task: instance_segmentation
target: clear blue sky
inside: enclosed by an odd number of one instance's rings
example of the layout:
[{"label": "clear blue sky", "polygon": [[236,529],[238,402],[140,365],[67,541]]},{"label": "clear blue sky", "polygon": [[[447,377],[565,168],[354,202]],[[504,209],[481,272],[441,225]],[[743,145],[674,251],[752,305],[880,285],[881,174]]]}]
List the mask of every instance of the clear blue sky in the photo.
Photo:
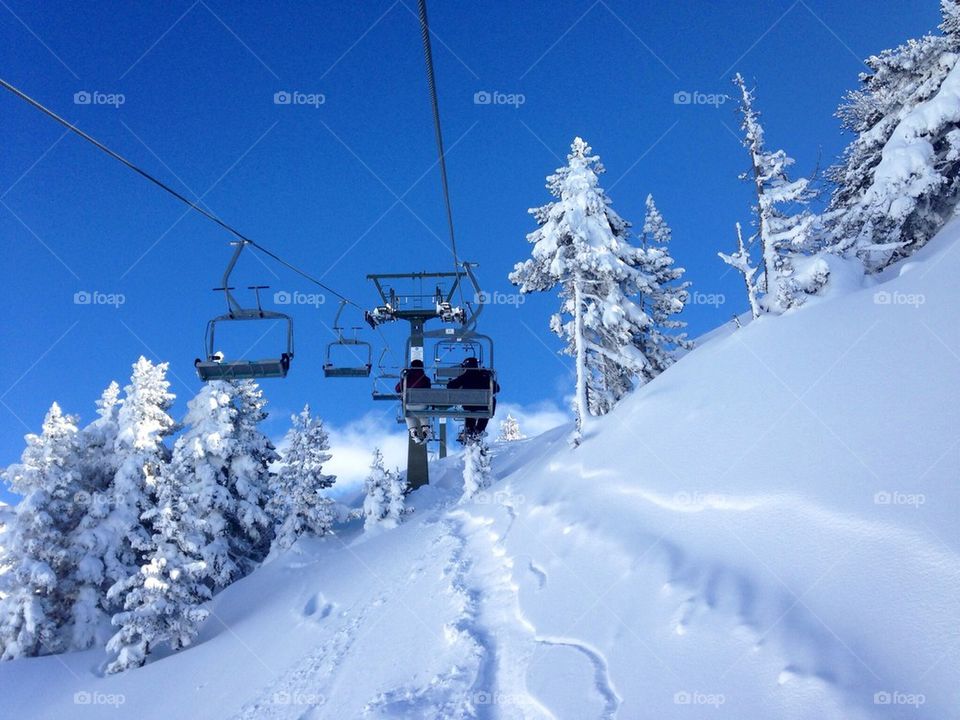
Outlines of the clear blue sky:
[{"label": "clear blue sky", "polygon": [[[367,305],[376,302],[367,272],[449,268],[441,197],[435,155],[414,1],[227,3],[222,0],[74,3],[4,0],[0,9],[1,75],[191,196],[247,233]],[[433,3],[430,10],[455,215],[462,255],[478,262],[486,290],[511,292],[506,273],[529,252],[523,236],[535,227],[525,209],[548,201],[543,178],[560,164],[574,135],[586,137],[609,169],[604,181],[620,214],[641,223],[644,197],[651,191],[674,232],[673,253],[699,292],[726,294],[727,305],[690,307],[684,314],[696,336],[745,309],[738,278],[726,273],[715,252],[732,247],[734,221],[748,221],[749,189],[736,179],[746,165],[731,101],[719,106],[674,104],[676,92],[727,93],[736,70],[756,82],[769,142],[794,155],[803,174],[831,163],[845,142],[833,113],[844,92],[856,86],[862,58],[935,28],[940,14],[935,0],[867,2],[850,0],[747,0],[735,3],[546,2]],[[125,380],[137,355],[170,361],[178,413],[200,384],[192,370],[207,317],[222,310],[222,299],[211,292],[229,255],[228,235],[144,181],[3,91],[0,102],[4,142],[0,164],[0,229],[5,263],[3,341],[0,351],[0,466],[13,462],[53,399],[89,421],[96,396],[111,379]],[[496,337],[504,398],[521,404],[560,399],[569,388],[568,369],[546,327],[556,299],[546,296],[488,310],[485,330]],[[308,401],[334,424],[371,411],[368,382],[323,380],[320,369],[335,305],[296,308],[297,356],[289,379],[264,383],[275,414],[267,429],[282,433],[288,412]],[[259,282],[280,290],[314,292],[314,288],[284,270],[247,257],[235,279],[238,287]],[[74,304],[78,290],[124,294],[120,308]],[[274,105],[274,92],[323,93],[323,106]],[[523,94],[521,107],[474,104],[479,90]],[[122,106],[74,104],[75,92],[122,93]]]}]

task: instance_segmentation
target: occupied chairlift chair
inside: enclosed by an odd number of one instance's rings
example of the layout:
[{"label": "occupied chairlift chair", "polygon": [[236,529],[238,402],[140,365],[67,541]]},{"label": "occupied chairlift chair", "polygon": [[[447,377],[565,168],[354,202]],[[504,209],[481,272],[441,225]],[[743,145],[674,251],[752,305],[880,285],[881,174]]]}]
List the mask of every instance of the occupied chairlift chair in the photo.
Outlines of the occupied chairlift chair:
[{"label": "occupied chairlift chair", "polygon": [[[342,300],[334,320],[333,329],[337,335],[337,340],[327,344],[325,362],[323,368],[324,376],[330,378],[363,378],[371,376],[372,364],[372,344],[355,337],[344,337],[340,318],[347,302]],[[332,352],[334,347],[345,347],[359,360],[360,364],[346,365],[338,365],[333,362]],[[358,349],[366,357],[363,363],[363,357],[358,355],[354,348]],[[353,327],[354,333],[358,331],[360,327]]]},{"label": "occupied chairlift chair", "polygon": [[[247,241],[234,242],[236,248],[222,278],[222,286],[213,290],[224,292],[227,302],[228,312],[212,319],[207,324],[205,340],[205,359],[197,358],[194,363],[201,381],[219,380],[283,378],[287,375],[294,352],[293,321],[287,314],[262,309],[259,292],[268,286],[251,286],[247,288],[255,291],[257,308],[243,308],[231,293],[236,288],[229,286],[229,278]],[[265,321],[284,321],[287,327],[286,338],[286,350],[277,357],[257,360],[227,360],[215,348],[215,332],[218,324],[239,321]]]},{"label": "occupied chairlift chair", "polygon": [[[424,334],[428,337],[441,338],[436,345],[434,355],[436,385],[430,388],[408,388],[404,377],[401,400],[403,417],[430,417],[460,419],[473,418],[492,418],[494,414],[496,376],[493,364],[493,342],[490,337],[470,331],[450,332],[446,329]],[[445,384],[465,371],[459,364],[453,366],[441,364],[446,350],[457,345],[471,350],[464,350],[464,355],[477,357],[482,368],[490,371],[490,384],[488,388],[476,389],[448,389]],[[489,364],[485,366],[483,359],[489,358]]]}]

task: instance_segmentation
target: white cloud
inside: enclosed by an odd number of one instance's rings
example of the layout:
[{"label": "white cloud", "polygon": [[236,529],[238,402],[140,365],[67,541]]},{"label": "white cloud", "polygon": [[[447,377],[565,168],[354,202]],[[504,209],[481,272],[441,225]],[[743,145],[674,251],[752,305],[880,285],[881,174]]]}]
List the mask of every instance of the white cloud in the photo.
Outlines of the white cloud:
[{"label": "white cloud", "polygon": [[499,431],[499,424],[509,414],[516,418],[519,424],[521,432],[528,437],[534,437],[561,425],[571,422],[571,416],[551,401],[544,401],[530,406],[523,406],[510,403],[498,403],[497,415],[491,422],[490,434],[494,439]]},{"label": "white cloud", "polygon": [[[387,467],[398,467],[402,470],[406,468],[407,436],[405,425],[396,423],[394,413],[371,412],[343,426],[328,425],[332,459],[325,466],[325,470],[337,476],[336,489],[338,495],[351,493],[357,489],[367,475],[373,449],[379,447],[383,453]],[[489,430],[491,438],[495,438],[499,431],[499,423],[510,413],[517,419],[522,432],[530,438],[570,421],[570,416],[551,402],[543,402],[528,406],[523,406],[511,403],[498,404],[497,416],[491,421]],[[450,453],[456,452],[456,448],[450,447]]]},{"label": "white cloud", "polygon": [[386,467],[406,468],[407,436],[406,426],[396,423],[394,413],[371,412],[341,427],[328,426],[332,458],[323,469],[337,476],[336,487],[339,493],[356,489],[367,476],[374,448],[379,447],[384,456]]}]

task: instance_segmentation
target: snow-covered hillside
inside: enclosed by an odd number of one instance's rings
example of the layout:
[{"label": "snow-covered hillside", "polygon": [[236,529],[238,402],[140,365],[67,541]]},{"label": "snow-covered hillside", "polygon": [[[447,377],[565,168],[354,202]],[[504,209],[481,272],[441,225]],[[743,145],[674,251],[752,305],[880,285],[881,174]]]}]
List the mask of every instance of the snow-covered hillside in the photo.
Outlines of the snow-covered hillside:
[{"label": "snow-covered hillside", "polygon": [[435,483],[411,496],[416,512],[400,528],[371,535],[352,526],[335,538],[304,541],[217,596],[197,646],[118,676],[102,677],[106,657],[101,650],[0,664],[4,716],[14,718],[486,718],[960,718],[960,532],[956,523],[960,488],[960,328],[956,279],[960,274],[960,223],[956,222],[876,287],[820,301],[782,318],[763,318],[737,331],[720,332],[606,417],[589,425],[583,447],[571,451],[566,442],[570,427],[497,448],[495,486],[470,503],[458,504],[461,479],[456,457],[434,466]]}]

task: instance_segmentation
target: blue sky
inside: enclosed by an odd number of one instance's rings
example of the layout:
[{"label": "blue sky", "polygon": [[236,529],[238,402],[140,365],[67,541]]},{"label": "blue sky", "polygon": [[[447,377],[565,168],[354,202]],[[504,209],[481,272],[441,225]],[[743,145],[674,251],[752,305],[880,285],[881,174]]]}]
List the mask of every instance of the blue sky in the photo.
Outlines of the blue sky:
[{"label": "blue sky", "polygon": [[[344,3],[106,2],[80,5],[3,0],[0,17],[3,76],[253,237],[365,305],[377,300],[364,274],[450,267],[415,5],[411,0]],[[676,93],[724,94],[737,70],[755,83],[769,142],[795,156],[802,174],[831,163],[846,141],[833,114],[844,92],[856,86],[860,59],[935,28],[940,14],[935,1],[752,0],[736,3],[543,2],[432,3],[430,10],[454,210],[462,257],[477,261],[485,290],[511,293],[505,274],[529,253],[524,237],[534,226],[525,209],[548,201],[543,178],[561,163],[575,134],[587,138],[609,169],[603,181],[622,216],[641,223],[645,195],[652,192],[674,232],[673,253],[697,291],[725,295],[726,304],[690,306],[684,314],[693,336],[711,329],[745,308],[738,278],[726,273],[715,252],[732,247],[734,221],[748,222],[749,188],[736,179],[747,163],[736,137],[735,104],[676,104]],[[0,231],[6,263],[4,341],[0,350],[0,466],[13,462],[53,399],[88,421],[99,392],[112,379],[124,380],[138,355],[170,361],[178,414],[200,384],[192,372],[207,318],[222,311],[223,299],[211,293],[229,256],[228,235],[5,92],[0,97],[4,139],[0,172]],[[546,326],[556,298],[547,295],[488,309],[483,329],[495,337],[504,400],[518,405],[559,404],[570,388],[569,366]],[[264,383],[273,411],[267,430],[280,435],[290,412],[308,402],[336,426],[382,416],[384,432],[401,432],[369,399],[369,382],[323,380],[320,367],[336,305],[296,306],[297,356],[289,379]],[[241,262],[235,285],[268,284],[275,291],[317,292],[299,277],[249,256]],[[275,105],[278,91],[324,95],[322,105]],[[124,296],[121,306],[75,304],[81,291]],[[522,95],[523,104],[477,104],[474,96],[481,91]],[[93,104],[74,103],[80,92],[101,93]],[[387,334],[402,344],[399,327]]]}]

